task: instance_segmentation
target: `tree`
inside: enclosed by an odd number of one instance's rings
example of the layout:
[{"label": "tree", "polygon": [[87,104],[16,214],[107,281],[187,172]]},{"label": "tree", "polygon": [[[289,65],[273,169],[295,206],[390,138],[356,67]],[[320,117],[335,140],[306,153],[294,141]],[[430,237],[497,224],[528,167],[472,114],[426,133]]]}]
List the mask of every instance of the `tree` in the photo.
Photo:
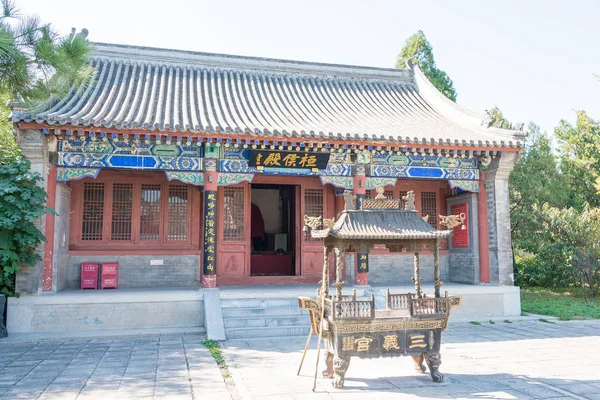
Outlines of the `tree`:
[{"label": "tree", "polygon": [[600,122],[592,119],[583,111],[578,111],[575,126],[565,120],[561,121],[555,130],[555,134],[559,140],[562,157],[560,166],[570,186],[578,188],[572,194],[572,205],[580,210],[586,202],[593,207],[600,207],[600,201],[597,186],[600,175]]},{"label": "tree", "polygon": [[419,67],[435,87],[448,98],[453,101],[456,101],[457,93],[453,86],[453,82],[445,71],[438,69],[435,62],[433,54],[433,49],[426,37],[423,31],[420,30],[406,40],[405,44],[401,52],[397,58],[396,67],[401,69],[406,68],[407,62],[410,61]]},{"label": "tree", "polygon": [[30,105],[35,102],[47,100],[51,96],[59,97],[66,94],[73,85],[83,85],[92,75],[93,71],[87,62],[92,46],[87,40],[87,31],[76,34],[74,29],[69,36],[62,38],[47,24],[42,24],[37,16],[24,17],[20,16],[13,1],[9,0],[1,0],[2,8],[0,18],[0,92],[8,93],[13,100],[23,100]]},{"label": "tree", "polygon": [[581,210],[550,207],[547,203],[539,210],[545,228],[548,233],[549,246],[554,247],[556,253],[561,254],[573,271],[583,289],[585,298],[594,297],[598,294],[600,283],[600,208],[592,208],[586,202]]},{"label": "tree", "polygon": [[13,125],[8,117],[10,111],[7,104],[9,100],[24,101],[28,107],[35,107],[37,103],[59,98],[67,93],[74,86],[83,86],[91,80],[94,71],[87,60],[93,46],[86,39],[87,31],[76,34],[74,29],[68,37],[60,38],[48,24],[41,24],[37,17],[20,17],[13,2],[9,0],[1,0],[0,21],[0,293],[15,295],[15,276],[20,264],[32,265],[41,258],[35,249],[45,238],[35,225],[36,220],[51,210],[45,207],[46,193],[36,184],[42,180],[39,175],[30,172],[30,164],[19,152],[12,133]]},{"label": "tree", "polygon": [[[521,152],[521,156],[511,174],[509,190],[511,209],[511,228],[513,247],[515,258],[515,280],[518,285],[525,286],[562,287],[573,283],[574,275],[562,252],[557,252],[556,248],[548,245],[550,239],[539,211],[544,203],[551,207],[564,208],[571,204],[571,189],[559,168],[559,158],[552,149],[549,136],[533,123],[529,124],[530,133]],[[503,119],[501,112],[499,117]]]},{"label": "tree", "polygon": [[0,93],[0,150],[4,150],[10,153],[15,154],[18,150],[16,142],[13,135],[13,128],[12,124],[9,119],[10,111],[9,107],[7,105],[9,101],[9,97],[7,93]]}]

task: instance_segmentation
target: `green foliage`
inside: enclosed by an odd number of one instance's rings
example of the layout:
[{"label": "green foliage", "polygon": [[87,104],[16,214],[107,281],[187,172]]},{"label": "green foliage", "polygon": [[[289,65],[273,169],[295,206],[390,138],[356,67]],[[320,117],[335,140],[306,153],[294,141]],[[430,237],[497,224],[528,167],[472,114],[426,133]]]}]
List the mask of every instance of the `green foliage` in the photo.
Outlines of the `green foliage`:
[{"label": "green foliage", "polygon": [[493,126],[497,128],[510,129],[511,129],[512,125],[511,122],[504,117],[503,114],[497,105],[489,111],[494,121],[492,125]]},{"label": "green foliage", "polygon": [[[515,255],[515,284],[521,287],[531,287],[562,288],[574,285],[576,281],[576,276],[564,256],[551,246],[543,246],[546,239],[538,235],[537,240],[537,244],[535,237],[531,239],[532,245],[539,249],[539,254],[519,254]],[[552,257],[554,253],[555,258]]]},{"label": "green foliage", "polygon": [[10,111],[9,107],[7,106],[9,99],[8,93],[0,93],[0,150],[4,150],[12,154],[16,154],[18,152],[18,148],[15,139],[13,135],[13,128],[12,124],[9,119]]},{"label": "green foliage", "polygon": [[592,207],[600,207],[600,197],[596,185],[600,176],[600,122],[592,120],[585,112],[578,110],[576,124],[572,125],[563,119],[555,130],[555,134],[560,141],[562,158],[561,169],[570,186],[577,190],[572,191],[573,206],[580,210],[587,201]]},{"label": "green foliage", "polygon": [[561,208],[551,207],[547,204],[543,205],[540,211],[544,227],[548,233],[547,237],[548,245],[553,248],[565,259],[567,265],[571,267],[583,290],[584,299],[596,297],[600,288],[600,208],[592,208],[586,203],[581,211],[571,208]]},{"label": "green foliage", "polygon": [[73,33],[67,37],[62,38],[57,35],[48,24],[42,24],[37,16],[20,17],[14,3],[10,0],[1,0],[2,11],[0,15],[0,90],[7,92],[14,99],[22,99],[31,106],[37,102],[47,100],[50,96],[59,97],[64,96],[73,85],[84,85],[91,78],[93,71],[87,62],[92,46],[86,39],[87,32],[77,34]]},{"label": "green foliage", "polygon": [[41,180],[39,174],[30,172],[30,162],[21,156],[16,156],[4,150],[0,150],[0,293],[11,296],[15,295],[15,276],[20,264],[32,265],[40,260],[40,256],[36,251],[37,246],[45,239],[35,225],[35,221],[47,212],[54,212],[45,206],[46,192],[35,184]]},{"label": "green foliage", "polygon": [[544,226],[543,216],[539,211],[543,203],[558,208],[568,207],[572,203],[571,194],[568,183],[559,168],[560,159],[552,150],[550,138],[534,124],[529,124],[529,135],[510,179],[511,225],[515,259],[515,281],[517,285],[525,287],[530,286],[559,287],[569,286],[575,282],[575,276],[562,250],[550,244],[549,232]]},{"label": "green foliage", "polygon": [[581,289],[560,290],[541,288],[527,288],[521,290],[521,300],[522,310],[541,315],[555,316],[562,320],[583,319],[593,318],[594,319],[600,319],[600,300],[590,301],[585,301]]},{"label": "green foliage", "polygon": [[433,54],[433,49],[426,37],[423,31],[419,30],[414,35],[407,39],[401,52],[397,58],[396,67],[402,69],[406,68],[407,62],[410,61],[419,67],[435,87],[448,98],[453,101],[456,101],[457,93],[453,86],[453,82],[445,71],[438,69],[435,62]]},{"label": "green foliage", "polygon": [[227,367],[225,358],[222,353],[219,343],[215,341],[211,340],[205,340],[201,343],[207,348],[221,370],[222,374],[225,378],[229,377],[228,367]]}]

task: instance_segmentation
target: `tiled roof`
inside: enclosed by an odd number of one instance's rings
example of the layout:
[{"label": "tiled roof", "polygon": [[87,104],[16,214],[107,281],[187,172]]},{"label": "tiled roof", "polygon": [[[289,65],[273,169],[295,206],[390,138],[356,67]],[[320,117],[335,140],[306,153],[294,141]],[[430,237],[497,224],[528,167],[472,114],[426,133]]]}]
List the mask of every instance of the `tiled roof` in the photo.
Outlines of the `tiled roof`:
[{"label": "tiled roof", "polygon": [[52,102],[33,111],[13,111],[14,122],[34,122],[94,129],[138,129],[170,133],[247,133],[258,136],[297,137],[383,141],[404,144],[412,143],[488,147],[521,147],[522,132],[485,127],[481,123],[483,116],[464,109],[442,96],[419,71],[343,66],[146,48],[98,43],[91,62],[97,70],[94,83],[78,89],[62,100]]},{"label": "tiled roof", "polygon": [[355,211],[343,211],[332,229],[318,230],[311,232],[313,238],[323,238],[330,236],[340,239],[353,239],[357,240],[374,239],[396,240],[433,239],[445,239],[454,235],[452,230],[439,231],[427,223],[416,211],[394,210],[357,210]]}]

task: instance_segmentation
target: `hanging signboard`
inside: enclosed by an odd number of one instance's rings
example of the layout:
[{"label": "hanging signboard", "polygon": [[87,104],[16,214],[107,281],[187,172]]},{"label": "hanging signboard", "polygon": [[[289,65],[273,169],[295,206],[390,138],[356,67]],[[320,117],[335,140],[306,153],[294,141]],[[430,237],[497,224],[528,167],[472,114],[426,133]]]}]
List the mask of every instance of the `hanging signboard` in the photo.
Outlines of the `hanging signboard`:
[{"label": "hanging signboard", "polygon": [[267,167],[284,168],[307,169],[326,169],[330,155],[329,151],[325,153],[317,152],[294,152],[267,150],[249,150],[249,166],[254,167]]},{"label": "hanging signboard", "polygon": [[464,214],[465,216],[464,222],[454,228],[454,234],[452,237],[452,248],[464,248],[470,246],[469,240],[468,217],[468,206],[467,202],[462,204],[456,204],[451,207],[451,215],[457,215]]}]

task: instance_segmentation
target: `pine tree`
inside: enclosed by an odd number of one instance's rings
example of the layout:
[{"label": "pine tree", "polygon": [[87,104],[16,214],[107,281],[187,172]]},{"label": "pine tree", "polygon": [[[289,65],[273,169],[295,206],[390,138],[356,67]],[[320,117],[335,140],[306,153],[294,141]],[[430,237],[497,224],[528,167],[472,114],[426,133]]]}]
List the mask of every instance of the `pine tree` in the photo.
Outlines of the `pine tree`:
[{"label": "pine tree", "polygon": [[0,91],[6,93],[14,100],[22,100],[30,106],[34,103],[46,100],[51,97],[60,97],[65,95],[73,85],[80,85],[88,80],[92,75],[93,71],[87,62],[88,56],[93,46],[87,39],[87,30],[75,34],[75,28],[68,37],[61,37],[53,31],[50,25],[41,23],[37,16],[20,16],[14,2],[10,0],[2,0],[0,4],[2,8],[0,18]]}]

